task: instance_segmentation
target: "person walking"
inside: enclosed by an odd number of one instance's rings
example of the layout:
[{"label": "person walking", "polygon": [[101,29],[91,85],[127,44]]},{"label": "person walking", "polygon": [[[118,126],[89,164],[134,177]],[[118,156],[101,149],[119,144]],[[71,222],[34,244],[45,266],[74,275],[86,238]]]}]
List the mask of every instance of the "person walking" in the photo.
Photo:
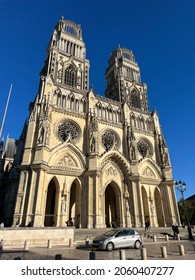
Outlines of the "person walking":
[{"label": "person walking", "polygon": [[177,238],[176,237],[176,231],[174,223],[172,226],[173,234],[173,239]]},{"label": "person walking", "polygon": [[193,240],[192,230],[190,224],[188,224],[187,229],[189,237],[189,240]]}]

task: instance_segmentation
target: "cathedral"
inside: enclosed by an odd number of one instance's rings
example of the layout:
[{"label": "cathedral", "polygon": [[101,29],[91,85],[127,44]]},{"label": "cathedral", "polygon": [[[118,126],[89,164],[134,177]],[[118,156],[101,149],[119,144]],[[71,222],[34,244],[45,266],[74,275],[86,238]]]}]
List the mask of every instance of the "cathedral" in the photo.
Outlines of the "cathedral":
[{"label": "cathedral", "polygon": [[6,159],[6,151],[2,152],[1,144],[0,175],[0,190],[4,190],[1,203],[4,214],[4,222],[11,226],[17,224],[24,226],[30,225],[34,227],[63,227],[72,225],[79,228],[101,228],[110,227],[113,222],[119,227],[144,227],[146,220],[153,227],[165,227],[180,222],[174,187],[174,182],[168,148],[161,128],[156,108],[150,113],[146,84],[141,82],[139,66],[131,50],[119,46],[111,52],[105,73],[106,83],[105,96],[97,95],[93,88],[89,87],[90,62],[86,57],[86,47],[83,40],[81,26],[61,17],[54,30],[47,48],[44,66],[40,73],[40,83],[34,101],[29,104],[29,115],[20,138],[17,142],[17,148],[12,162]]}]

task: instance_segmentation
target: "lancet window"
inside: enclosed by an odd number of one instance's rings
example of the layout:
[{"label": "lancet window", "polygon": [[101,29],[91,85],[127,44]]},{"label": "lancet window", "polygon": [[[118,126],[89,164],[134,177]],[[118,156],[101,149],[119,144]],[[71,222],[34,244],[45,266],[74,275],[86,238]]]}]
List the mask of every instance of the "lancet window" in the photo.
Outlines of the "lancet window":
[{"label": "lancet window", "polygon": [[70,65],[67,69],[66,67],[64,78],[64,83],[67,85],[74,87],[76,86],[76,72],[74,68],[72,68],[74,67]]},{"label": "lancet window", "polygon": [[131,104],[133,107],[141,109],[141,105],[139,93],[135,90],[134,89],[131,93]]}]

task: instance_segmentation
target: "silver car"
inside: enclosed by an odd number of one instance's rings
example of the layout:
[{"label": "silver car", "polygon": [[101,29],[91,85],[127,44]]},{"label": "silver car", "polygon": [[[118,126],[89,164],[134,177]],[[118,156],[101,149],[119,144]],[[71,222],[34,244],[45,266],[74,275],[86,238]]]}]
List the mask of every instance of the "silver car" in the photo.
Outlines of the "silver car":
[{"label": "silver car", "polygon": [[123,229],[113,229],[105,233],[101,236],[95,237],[93,240],[92,244],[93,248],[101,249],[105,250],[110,251],[117,248],[123,248],[132,247],[137,249],[141,248],[142,244],[142,239],[141,234],[137,231],[133,229],[130,229],[127,228]]}]

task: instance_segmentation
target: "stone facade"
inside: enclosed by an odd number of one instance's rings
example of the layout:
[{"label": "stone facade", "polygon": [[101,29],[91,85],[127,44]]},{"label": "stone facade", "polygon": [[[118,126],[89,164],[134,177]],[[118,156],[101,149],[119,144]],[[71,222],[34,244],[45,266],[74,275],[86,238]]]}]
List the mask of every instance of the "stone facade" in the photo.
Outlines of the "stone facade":
[{"label": "stone facade", "polygon": [[98,228],[109,227],[113,221],[119,226],[137,227],[144,226],[146,220],[150,221],[151,226],[169,226],[175,223],[180,223],[174,188],[174,183],[168,149],[160,125],[157,111],[150,112],[148,107],[147,86],[140,80],[140,70],[131,50],[119,47],[111,53],[106,71],[107,86],[104,97],[96,94],[93,88],[89,89],[89,72],[90,64],[86,57],[86,48],[83,40],[81,26],[61,18],[55,28],[47,49],[45,64],[40,74],[40,85],[34,101],[30,105],[30,112],[28,122],[26,126],[26,135],[22,159],[19,168],[20,173],[13,219],[13,224],[18,223],[25,226],[30,222],[35,227],[53,226],[60,227],[69,224],[77,227]]}]

